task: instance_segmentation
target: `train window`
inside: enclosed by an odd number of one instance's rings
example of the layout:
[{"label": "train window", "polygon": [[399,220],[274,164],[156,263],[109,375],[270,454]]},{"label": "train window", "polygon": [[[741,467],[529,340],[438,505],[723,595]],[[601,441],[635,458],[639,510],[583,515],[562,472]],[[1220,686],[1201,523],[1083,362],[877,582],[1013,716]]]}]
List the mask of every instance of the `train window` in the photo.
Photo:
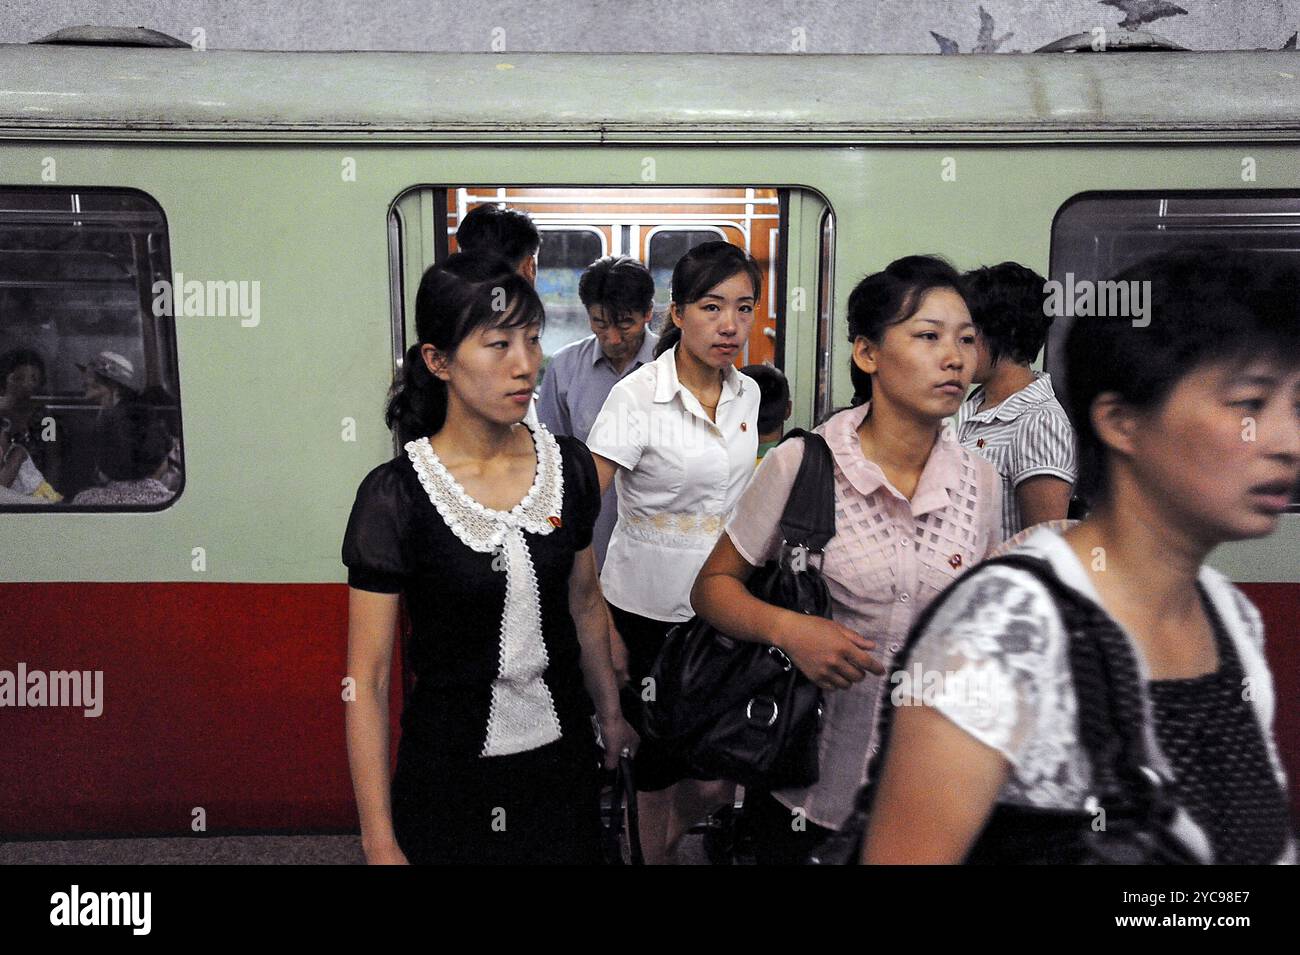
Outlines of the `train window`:
[{"label": "train window", "polygon": [[0,191],[0,459],[0,508],[7,510],[155,510],[167,507],[182,489],[183,475],[179,394],[173,318],[154,315],[154,284],[170,277],[166,220],[154,200],[133,190],[2,187]]},{"label": "train window", "polygon": [[[1300,262],[1300,192],[1195,192],[1171,191],[1132,193],[1090,193],[1072,198],[1058,213],[1052,227],[1050,277],[1062,283],[1067,298],[1072,282],[1105,280],[1130,265],[1156,253],[1209,244],[1248,252],[1262,262]],[[1046,366],[1058,381],[1063,381],[1063,341],[1073,319],[1063,315],[1053,323],[1048,344]],[[1291,509],[1300,509],[1300,491]]]},{"label": "train window", "polygon": [[542,226],[539,230],[542,236],[542,243],[538,256],[536,287],[545,308],[547,318],[542,338],[543,352],[550,356],[565,345],[591,334],[586,311],[578,297],[578,283],[583,272],[591,263],[607,254],[604,234],[594,228],[557,228]]},{"label": "train window", "polygon": [[652,230],[647,239],[647,265],[655,282],[657,306],[666,308],[670,302],[671,292],[671,276],[677,261],[691,249],[701,244],[727,238],[722,230],[712,226],[700,226],[691,228],[667,227]]}]

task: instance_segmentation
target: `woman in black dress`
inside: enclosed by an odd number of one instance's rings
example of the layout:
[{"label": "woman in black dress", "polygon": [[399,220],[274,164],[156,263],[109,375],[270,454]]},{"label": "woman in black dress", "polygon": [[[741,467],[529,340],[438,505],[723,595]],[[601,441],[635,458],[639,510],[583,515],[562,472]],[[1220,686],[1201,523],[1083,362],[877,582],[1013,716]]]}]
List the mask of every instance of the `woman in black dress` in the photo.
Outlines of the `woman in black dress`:
[{"label": "woman in black dress", "polygon": [[[599,862],[598,751],[592,724],[593,702],[609,768],[638,741],[621,714],[609,650],[607,619],[589,544],[601,499],[591,455],[580,442],[524,423],[541,362],[542,305],[534,289],[503,261],[456,255],[425,273],[415,301],[419,342],[406,354],[404,379],[394,390],[386,418],[405,445],[403,454],[369,472],[358,491],[342,550],[350,587],[348,672],[357,687],[347,713],[347,745],[368,863]],[[402,715],[402,734],[390,789],[387,700],[399,595],[404,596],[412,627],[409,659],[417,680]]]}]

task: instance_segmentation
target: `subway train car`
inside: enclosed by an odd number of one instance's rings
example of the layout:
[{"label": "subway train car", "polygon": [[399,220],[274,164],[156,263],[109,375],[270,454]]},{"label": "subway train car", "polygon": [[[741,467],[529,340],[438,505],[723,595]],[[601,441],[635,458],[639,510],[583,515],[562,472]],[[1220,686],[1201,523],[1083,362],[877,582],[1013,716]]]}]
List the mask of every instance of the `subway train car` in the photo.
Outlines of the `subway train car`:
[{"label": "subway train car", "polygon": [[[795,426],[807,426],[851,395],[844,305],[859,277],[908,252],[939,252],[961,268],[1013,259],[1060,280],[1103,277],[1149,251],[1213,239],[1271,257],[1300,255],[1300,61],[1294,53],[1087,52],[992,56],[713,56],[650,55],[251,53],[144,46],[130,33],[110,45],[0,45],[0,353],[37,352],[32,426],[44,442],[45,496],[10,494],[0,500],[0,669],[51,676],[41,705],[0,709],[0,838],[212,832],[347,831],[356,825],[343,736],[347,591],[339,544],[359,479],[395,451],[382,417],[386,390],[414,329],[413,298],[422,270],[453,247],[457,219],[476,203],[505,200],[534,214],[544,233],[539,282],[552,315],[547,352],[586,332],[575,301],[576,275],[597,254],[624,252],[647,260],[664,289],[673,261],[696,241],[720,236],[752,249],[768,275],[747,361],[773,360],[791,379]],[[1293,780],[1300,776],[1300,508],[1293,507],[1271,538],[1221,548],[1212,562],[1241,584],[1265,615],[1279,703],[1278,737]],[[106,394],[122,386],[149,393],[173,424],[168,494],[147,501],[85,496],[97,477],[90,440]],[[1044,360],[1053,368],[1062,329],[1055,329]],[[392,681],[394,728],[403,681]]]}]

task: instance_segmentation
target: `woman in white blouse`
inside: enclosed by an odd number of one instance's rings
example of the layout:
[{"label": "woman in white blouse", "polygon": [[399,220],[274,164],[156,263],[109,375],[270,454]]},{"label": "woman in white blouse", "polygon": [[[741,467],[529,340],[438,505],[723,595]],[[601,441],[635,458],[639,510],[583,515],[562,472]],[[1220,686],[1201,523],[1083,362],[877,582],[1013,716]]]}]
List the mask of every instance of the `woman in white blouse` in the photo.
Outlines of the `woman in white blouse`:
[{"label": "woman in white blouse", "polygon": [[[761,291],[761,269],[747,251],[720,240],[694,247],[678,263],[672,276],[670,322],[656,350],[656,358],[615,385],[587,439],[603,491],[616,481],[619,513],[600,580],[612,617],[611,632],[615,661],[629,676],[623,692],[624,713],[640,728],[640,707],[655,692],[649,673],[669,628],[693,616],[689,595],[695,578],[753,472],[758,441],[757,418],[760,397],[757,383],[732,367],[749,336],[755,303]],[[690,825],[733,794],[731,784],[685,780],[686,770],[653,745],[643,744],[635,763],[642,844],[648,863],[670,862],[678,840]]]}]

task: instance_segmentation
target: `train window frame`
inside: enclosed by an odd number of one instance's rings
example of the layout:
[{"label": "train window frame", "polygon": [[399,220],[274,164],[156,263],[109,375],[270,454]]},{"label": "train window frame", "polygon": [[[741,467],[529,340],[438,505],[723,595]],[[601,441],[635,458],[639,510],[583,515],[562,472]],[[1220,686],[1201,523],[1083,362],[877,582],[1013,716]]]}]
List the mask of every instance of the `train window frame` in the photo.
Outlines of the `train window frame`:
[{"label": "train window frame", "polygon": [[[159,227],[144,240],[140,261],[145,266],[136,277],[140,312],[140,346],[144,357],[145,389],[150,388],[150,375],[157,378],[155,384],[169,388],[174,393],[175,450],[179,457],[179,482],[173,493],[164,501],[152,504],[74,504],[75,494],[65,495],[60,502],[32,503],[0,502],[0,514],[83,514],[158,513],[172,508],[183,496],[188,484],[188,473],[178,336],[174,314],[169,309],[158,315],[153,309],[154,285],[161,280],[174,282],[170,246],[171,224],[163,204],[147,191],[131,186],[98,185],[94,186],[0,184],[0,203],[7,195],[47,193],[68,197],[72,208],[58,213],[68,217],[68,224],[78,224],[99,215],[111,222],[116,210],[81,210],[82,198],[87,196],[130,197],[140,200],[156,218]],[[80,411],[84,407],[75,392],[58,392],[42,396],[42,404],[55,410],[68,403]],[[5,214],[12,211],[0,205],[0,229],[12,222]],[[50,218],[49,225],[57,229],[63,223],[54,218],[55,211],[38,210]]]},{"label": "train window frame", "polygon": [[[1049,231],[1049,254],[1048,279],[1060,280],[1070,270],[1061,267],[1061,256],[1065,253],[1057,239],[1062,221],[1071,211],[1088,202],[1104,201],[1161,202],[1161,216],[1164,212],[1163,203],[1172,200],[1202,200],[1228,203],[1241,200],[1265,201],[1270,200],[1288,200],[1297,204],[1297,210],[1280,213],[1296,218],[1297,238],[1300,239],[1300,189],[1183,189],[1089,190],[1070,196],[1056,209]],[[1052,324],[1044,349],[1042,367],[1053,376],[1058,396],[1066,404],[1066,384],[1063,361],[1063,345],[1071,323],[1057,321]],[[1296,496],[1284,513],[1300,514],[1300,496]],[[1264,213],[1240,213],[1233,224],[1240,227],[1246,215],[1263,217]],[[1293,249],[1300,261],[1300,240]]]}]

